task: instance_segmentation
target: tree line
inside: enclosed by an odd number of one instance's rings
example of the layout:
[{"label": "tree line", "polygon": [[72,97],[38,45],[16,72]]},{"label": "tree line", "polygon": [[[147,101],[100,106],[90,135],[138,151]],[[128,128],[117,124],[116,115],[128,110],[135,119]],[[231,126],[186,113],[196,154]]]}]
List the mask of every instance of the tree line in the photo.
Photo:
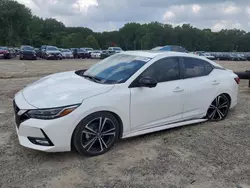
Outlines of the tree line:
[{"label": "tree line", "polygon": [[64,48],[83,47],[91,47],[95,49],[105,49],[111,46],[119,46],[125,50],[146,50],[157,46],[170,45],[180,45],[191,51],[196,51],[200,50],[209,51],[217,51],[221,52],[231,51],[250,52],[250,32],[236,29],[230,30],[224,29],[218,32],[212,32],[211,29],[199,29],[187,24],[175,27],[169,24],[164,24],[157,22],[153,22],[144,24],[134,23],[127,23],[117,31],[105,32],[95,32],[88,28],[84,27],[66,27],[63,23],[51,18],[49,19],[42,19],[32,14],[30,9],[19,3],[13,0],[0,0],[0,46],[13,46],[17,47],[23,44],[39,47],[42,45],[53,45]]}]

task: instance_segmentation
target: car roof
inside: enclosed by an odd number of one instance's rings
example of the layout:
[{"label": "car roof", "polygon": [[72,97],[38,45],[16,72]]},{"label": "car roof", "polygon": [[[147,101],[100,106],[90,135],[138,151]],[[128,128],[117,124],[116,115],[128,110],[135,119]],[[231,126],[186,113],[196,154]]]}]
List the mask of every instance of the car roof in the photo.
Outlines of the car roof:
[{"label": "car roof", "polygon": [[120,53],[131,55],[144,57],[151,58],[155,58],[159,56],[166,57],[187,57],[199,59],[204,60],[211,63],[212,65],[222,67],[213,61],[210,60],[205,57],[200,56],[193,54],[181,52],[167,51],[160,51],[149,50],[145,51],[128,51],[122,52]]},{"label": "car roof", "polygon": [[180,52],[168,51],[163,51],[151,50],[147,50],[143,51],[137,50],[139,51],[129,51],[121,52],[129,55],[141,56],[143,57],[154,58],[160,55],[165,55],[166,57],[177,56],[181,56],[194,57],[198,57],[197,55]]}]

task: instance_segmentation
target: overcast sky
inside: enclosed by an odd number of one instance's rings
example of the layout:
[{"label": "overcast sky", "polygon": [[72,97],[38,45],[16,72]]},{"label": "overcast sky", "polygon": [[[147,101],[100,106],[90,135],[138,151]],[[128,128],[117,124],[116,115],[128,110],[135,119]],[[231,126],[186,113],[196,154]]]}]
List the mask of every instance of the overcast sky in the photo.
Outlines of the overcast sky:
[{"label": "overcast sky", "polygon": [[215,31],[216,31],[226,28],[230,29],[231,28],[243,29],[250,32],[250,0],[233,0],[229,1],[221,0],[16,0],[19,2],[24,4],[30,8],[35,15],[45,18],[51,17],[61,21],[67,26],[81,26],[88,27],[95,31],[105,31],[116,30],[123,26],[126,22],[133,22],[146,23],[154,21],[176,25],[188,23],[199,28],[210,28]]}]

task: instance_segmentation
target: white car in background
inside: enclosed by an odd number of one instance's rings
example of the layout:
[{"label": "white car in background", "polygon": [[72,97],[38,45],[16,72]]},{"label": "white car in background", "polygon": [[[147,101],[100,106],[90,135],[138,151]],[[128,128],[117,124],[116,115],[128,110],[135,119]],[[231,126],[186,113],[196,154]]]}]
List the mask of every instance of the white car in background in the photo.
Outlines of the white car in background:
[{"label": "white car in background", "polygon": [[91,58],[98,59],[100,59],[102,51],[98,50],[93,50],[95,51],[91,52]]},{"label": "white car in background", "polygon": [[223,120],[228,114],[229,109],[233,108],[237,103],[239,79],[237,75],[208,59],[187,53],[150,51],[128,51],[112,55],[94,65],[89,69],[59,73],[47,76],[29,85],[16,94],[13,102],[17,133],[20,144],[26,147],[47,152],[58,152],[69,151],[74,147],[81,155],[93,156],[102,154],[109,150],[118,139],[131,137],[180,126],[207,121],[216,121]]},{"label": "white car in background", "polygon": [[114,51],[115,53],[119,53],[124,51],[119,47],[110,47],[109,46],[108,51]]},{"label": "white car in background", "polygon": [[201,53],[200,56],[202,56],[206,57],[206,58],[211,60],[215,60],[215,57],[211,55],[212,54],[205,52],[207,53]]},{"label": "white car in background", "polygon": [[69,49],[61,49],[62,57],[65,59],[69,58],[67,59],[69,59],[73,58],[73,54],[71,50]]}]

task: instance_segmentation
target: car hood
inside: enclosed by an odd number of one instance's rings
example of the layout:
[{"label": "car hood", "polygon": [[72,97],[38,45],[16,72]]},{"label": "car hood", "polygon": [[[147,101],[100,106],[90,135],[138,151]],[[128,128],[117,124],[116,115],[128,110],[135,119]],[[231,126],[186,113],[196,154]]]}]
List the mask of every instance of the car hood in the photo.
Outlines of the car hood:
[{"label": "car hood", "polygon": [[79,76],[73,71],[69,72],[59,73],[47,76],[29,85],[22,90],[23,95],[26,101],[31,105],[37,108],[50,108],[64,106],[81,103],[84,99],[110,91],[115,85],[108,85],[96,83],[89,80],[83,77]]},{"label": "car hood", "polygon": [[47,53],[62,53],[59,51],[55,50],[53,51],[47,51]]},{"label": "car hood", "polygon": [[71,55],[73,53],[71,52],[62,52],[63,55]]},{"label": "car hood", "polygon": [[23,50],[22,53],[31,53],[29,54],[34,53],[36,52],[32,50]]}]

